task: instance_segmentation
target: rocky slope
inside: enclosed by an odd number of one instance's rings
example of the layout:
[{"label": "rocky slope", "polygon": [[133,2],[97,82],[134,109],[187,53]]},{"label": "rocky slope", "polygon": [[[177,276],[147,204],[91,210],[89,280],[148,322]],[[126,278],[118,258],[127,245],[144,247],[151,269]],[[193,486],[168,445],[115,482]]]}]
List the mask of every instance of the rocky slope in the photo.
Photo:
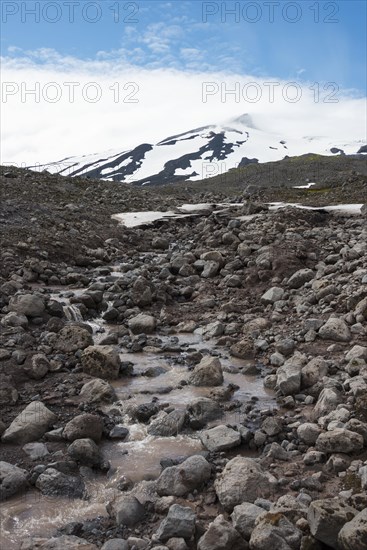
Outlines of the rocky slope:
[{"label": "rocky slope", "polygon": [[[216,214],[210,207],[183,219],[161,221],[146,227],[125,228],[110,219],[115,212],[174,208],[184,202],[215,202],[221,195],[177,187],[159,193],[107,184],[7,169],[1,171],[0,373],[1,433],[0,487],[3,510],[2,542],[8,549],[131,549],[135,548],[221,550],[313,549],[364,550],[367,546],[367,247],[366,207],[356,216],[288,208],[270,212],[261,200],[262,192],[249,201],[249,191],[224,198],[244,203]],[[29,495],[37,495],[37,508],[59,506],[63,520],[50,531],[36,521],[22,531],[18,504]],[[338,187],[334,199],[349,203],[350,189],[359,189],[356,202],[366,203],[366,187],[359,175],[356,188],[348,181]],[[158,472],[148,470],[153,448],[158,466]],[[175,451],[167,455],[168,441]],[[143,434],[135,446],[138,431]]]}]

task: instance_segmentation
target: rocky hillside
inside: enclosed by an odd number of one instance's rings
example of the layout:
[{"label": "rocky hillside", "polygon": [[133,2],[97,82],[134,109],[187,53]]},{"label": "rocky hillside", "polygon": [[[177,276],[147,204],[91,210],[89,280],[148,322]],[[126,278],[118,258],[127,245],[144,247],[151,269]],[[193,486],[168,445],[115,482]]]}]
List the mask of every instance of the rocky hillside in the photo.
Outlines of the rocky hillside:
[{"label": "rocky hillside", "polygon": [[[1,170],[0,315],[1,438],[0,493],[3,507],[0,541],[9,550],[119,549],[194,550],[365,550],[367,537],[367,251],[366,205],[355,215],[289,207],[270,212],[264,201],[286,199],[279,190],[250,190],[247,181],[223,191],[174,186],[152,190],[130,188],[119,184],[65,178],[7,168]],[[186,218],[154,222],[148,226],[127,228],[110,219],[116,213],[145,210],[171,210],[185,202],[238,202],[218,213],[206,206]],[[295,200],[367,203],[364,174],[348,172],[327,195],[309,198],[308,190],[288,191]],[[27,504],[36,497],[37,507]]]}]

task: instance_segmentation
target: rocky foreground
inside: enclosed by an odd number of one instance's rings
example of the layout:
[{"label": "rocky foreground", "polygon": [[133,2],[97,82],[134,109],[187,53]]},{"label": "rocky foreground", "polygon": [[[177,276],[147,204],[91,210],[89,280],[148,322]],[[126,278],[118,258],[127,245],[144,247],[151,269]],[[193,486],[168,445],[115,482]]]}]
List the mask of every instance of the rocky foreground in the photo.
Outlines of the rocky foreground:
[{"label": "rocky foreground", "polygon": [[[367,206],[357,215],[287,208],[270,212],[262,202],[240,198],[244,205],[216,214],[211,207],[184,219],[167,220],[148,227],[127,228],[110,219],[112,214],[138,210],[171,209],[189,200],[184,189],[158,192],[8,169],[1,171],[0,328],[1,423],[0,497],[3,505],[1,537],[5,548],[62,550],[189,549],[210,550],[367,550]],[[97,497],[104,505],[102,514],[72,521],[46,536],[36,524],[21,538],[7,524],[11,503],[30,493],[39,495],[38,505],[69,507],[80,501],[80,510]],[[134,479],[126,475],[121,451],[121,467],[111,464],[107,451],[133,439],[137,425],[152,446],[156,438],[174,442],[176,437],[197,446],[197,451],[173,457],[159,456],[161,473],[151,479],[140,465]],[[266,405],[242,397],[250,379],[259,379],[270,396]],[[216,196],[197,193],[190,202],[216,201]],[[365,183],[358,202],[367,203]],[[91,490],[96,479],[99,484],[100,497]],[[348,203],[348,186],[339,194]],[[199,335],[201,343],[190,343],[190,336]],[[147,369],[140,366],[150,357],[154,360]]]}]

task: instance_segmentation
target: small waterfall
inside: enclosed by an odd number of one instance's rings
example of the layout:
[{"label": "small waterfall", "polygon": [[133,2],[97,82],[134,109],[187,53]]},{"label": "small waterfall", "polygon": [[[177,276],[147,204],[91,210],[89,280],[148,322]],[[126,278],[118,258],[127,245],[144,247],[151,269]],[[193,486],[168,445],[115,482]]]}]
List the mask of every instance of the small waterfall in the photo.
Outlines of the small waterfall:
[{"label": "small waterfall", "polygon": [[67,305],[63,306],[63,310],[66,317],[69,321],[79,322],[83,322],[84,320],[78,305],[74,305],[70,304],[71,305]]}]

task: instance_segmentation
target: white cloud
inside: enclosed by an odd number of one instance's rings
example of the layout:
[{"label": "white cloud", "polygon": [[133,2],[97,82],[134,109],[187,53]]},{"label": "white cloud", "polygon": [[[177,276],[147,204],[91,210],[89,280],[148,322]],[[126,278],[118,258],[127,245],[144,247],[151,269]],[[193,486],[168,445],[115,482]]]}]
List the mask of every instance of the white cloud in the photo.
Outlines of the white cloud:
[{"label": "white cloud", "polygon": [[[130,64],[127,50],[119,50],[113,53],[101,52],[96,60],[82,60],[68,56],[64,57],[52,50],[44,49],[25,53],[22,57],[4,58],[2,73],[2,162],[34,164],[60,160],[64,157],[105,151],[110,148],[125,150],[144,142],[154,143],[168,136],[210,123],[219,123],[247,112],[254,118],[256,126],[270,132],[282,133],[286,136],[324,135],[336,140],[365,139],[365,99],[353,97],[351,93],[334,93],[338,103],[327,103],[331,90],[325,91],[320,83],[319,97],[316,89],[306,82],[298,84],[303,97],[294,103],[284,100],[284,93],[288,93],[291,100],[297,90],[284,81],[271,77],[264,79],[252,76],[198,71],[199,67],[193,66],[193,72],[171,68],[139,68]],[[269,82],[274,83],[274,102],[269,101]],[[181,52],[195,61],[195,49]],[[252,101],[253,93],[260,90],[261,96],[257,102]],[[39,96],[37,103],[34,96],[25,93],[33,88]],[[203,88],[213,92],[203,102]],[[92,103],[96,90],[101,96],[97,102]],[[61,92],[60,100],[51,103],[57,92]],[[144,56],[140,49],[136,47],[135,56]],[[74,82],[74,102],[71,94],[72,86]]]}]

